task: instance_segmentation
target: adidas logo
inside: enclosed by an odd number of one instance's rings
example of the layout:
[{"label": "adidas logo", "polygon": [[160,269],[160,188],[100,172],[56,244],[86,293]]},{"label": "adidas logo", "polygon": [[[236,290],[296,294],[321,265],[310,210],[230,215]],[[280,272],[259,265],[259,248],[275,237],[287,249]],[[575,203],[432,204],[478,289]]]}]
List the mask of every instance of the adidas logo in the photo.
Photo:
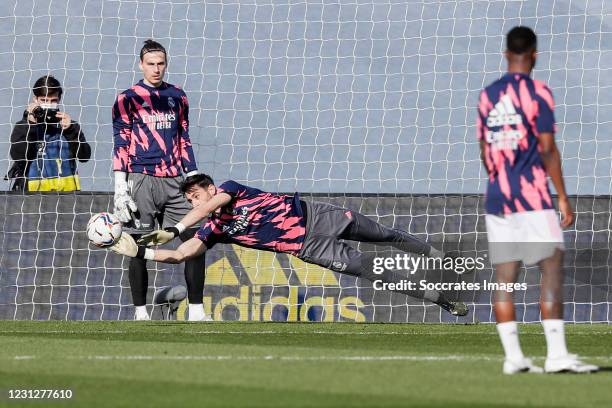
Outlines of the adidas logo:
[{"label": "adidas logo", "polygon": [[145,100],[141,106],[143,107],[141,108],[150,109],[150,107],[146,101]]},{"label": "adidas logo", "polygon": [[499,102],[495,105],[494,109],[490,111],[487,120],[487,127],[497,127],[507,125],[514,125],[522,123],[522,116],[516,112],[516,110],[509,95],[505,95],[500,98]]}]

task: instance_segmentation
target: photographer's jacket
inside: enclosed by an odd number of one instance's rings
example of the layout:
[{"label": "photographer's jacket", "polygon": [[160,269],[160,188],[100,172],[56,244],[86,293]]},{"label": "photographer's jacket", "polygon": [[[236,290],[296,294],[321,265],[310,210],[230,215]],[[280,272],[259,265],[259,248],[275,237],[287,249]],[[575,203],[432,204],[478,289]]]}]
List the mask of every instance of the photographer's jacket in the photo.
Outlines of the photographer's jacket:
[{"label": "photographer's jacket", "polygon": [[76,160],[83,162],[87,161],[91,156],[91,150],[78,123],[74,123],[68,128],[63,131],[59,124],[29,123],[27,119],[28,111],[24,111],[23,119],[16,123],[11,136],[10,156],[14,162],[7,176],[15,180],[12,190],[39,191],[72,191],[80,189]]}]

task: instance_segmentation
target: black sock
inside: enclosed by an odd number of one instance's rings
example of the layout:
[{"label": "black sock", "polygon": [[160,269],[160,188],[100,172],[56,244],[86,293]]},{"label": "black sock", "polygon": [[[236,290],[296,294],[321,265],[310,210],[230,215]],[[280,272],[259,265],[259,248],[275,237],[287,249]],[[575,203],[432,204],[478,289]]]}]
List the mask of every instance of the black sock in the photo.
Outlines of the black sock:
[{"label": "black sock", "polygon": [[203,303],[203,295],[205,276],[205,257],[204,255],[187,260],[184,267],[185,279],[187,285],[189,304],[198,304]]},{"label": "black sock", "polygon": [[148,284],[148,273],[145,259],[131,258],[129,265],[129,280],[134,306],[141,306],[146,304],[146,299]]}]

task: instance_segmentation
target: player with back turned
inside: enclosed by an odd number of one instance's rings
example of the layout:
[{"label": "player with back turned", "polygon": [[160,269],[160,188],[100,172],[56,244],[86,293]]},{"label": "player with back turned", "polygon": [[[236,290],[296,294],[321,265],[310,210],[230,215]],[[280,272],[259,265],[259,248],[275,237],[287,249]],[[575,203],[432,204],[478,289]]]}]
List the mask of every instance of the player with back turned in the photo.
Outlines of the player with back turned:
[{"label": "player with back turned", "polygon": [[[535,65],[537,37],[529,27],[517,26],[507,34],[506,58],[508,62],[508,73],[484,89],[480,95],[477,126],[482,160],[488,174],[486,201],[486,224],[491,262],[495,265],[497,283],[511,284],[516,281],[521,262],[527,265],[537,264],[541,272],[541,288],[540,307],[547,348],[547,355],[544,370],[525,358],[520,347],[512,293],[496,291],[494,305],[498,331],[505,354],[503,371],[506,375],[521,372],[590,372],[598,370],[596,366],[583,363],[566,349],[563,316],[563,280],[562,265],[564,247],[562,229],[573,224],[574,214],[566,193],[561,168],[560,155],[555,143],[554,101],[551,91],[543,82],[531,79],[530,75]],[[558,196],[558,205],[563,219],[559,222],[548,185],[547,176],[551,178]]]},{"label": "player with back turned", "polygon": [[[112,111],[114,135],[113,166],[115,177],[114,212],[121,222],[126,223],[126,230],[138,236],[154,231],[156,222],[162,225],[174,225],[191,209],[180,190],[180,185],[186,175],[197,173],[197,167],[189,135],[188,102],[185,92],[180,88],[163,81],[168,62],[166,50],[162,45],[152,40],[146,40],[141,50],[139,66],[143,73],[143,79],[127,90],[118,95]],[[202,255],[185,263],[185,279],[187,284],[189,303],[189,320],[206,320],[203,307],[204,259]],[[150,318],[145,306],[148,283],[146,260],[133,258],[129,264],[129,278],[133,300],[136,309],[135,320],[146,320]],[[181,239],[188,239],[192,236],[179,225],[177,232],[181,234]]]}]

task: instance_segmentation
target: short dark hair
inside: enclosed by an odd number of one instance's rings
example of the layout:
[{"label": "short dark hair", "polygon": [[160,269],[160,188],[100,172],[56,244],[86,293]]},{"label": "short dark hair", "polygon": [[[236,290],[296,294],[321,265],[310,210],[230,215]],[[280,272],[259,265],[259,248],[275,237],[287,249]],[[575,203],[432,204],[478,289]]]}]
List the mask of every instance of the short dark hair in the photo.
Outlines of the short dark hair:
[{"label": "short dark hair", "polygon": [[54,77],[50,75],[46,75],[36,80],[33,87],[33,94],[37,97],[44,97],[52,95],[57,95],[61,99],[63,91],[59,81]]},{"label": "short dark hair", "polygon": [[524,26],[516,26],[509,31],[506,37],[506,45],[509,52],[516,54],[522,54],[536,50],[537,46],[537,37],[535,33],[531,28]]},{"label": "short dark hair", "polygon": [[192,187],[197,186],[204,188],[206,188],[211,185],[214,185],[213,179],[209,175],[203,174],[198,174],[187,177],[181,184],[180,190],[183,194],[187,193]]},{"label": "short dark hair", "polygon": [[163,52],[166,60],[167,62],[167,56],[166,49],[159,43],[151,39],[147,39],[144,43],[143,47],[141,48],[140,55],[140,60],[143,61],[143,58],[145,54],[152,52]]}]

